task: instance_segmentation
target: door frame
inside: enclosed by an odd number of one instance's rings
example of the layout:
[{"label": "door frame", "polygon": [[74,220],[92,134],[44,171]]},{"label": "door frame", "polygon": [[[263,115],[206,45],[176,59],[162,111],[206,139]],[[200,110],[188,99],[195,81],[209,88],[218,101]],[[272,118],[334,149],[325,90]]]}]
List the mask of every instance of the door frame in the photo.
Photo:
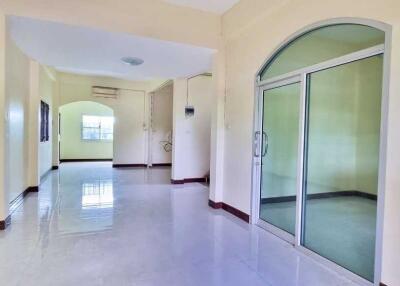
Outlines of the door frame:
[{"label": "door frame", "polygon": [[[292,36],[272,54],[259,70],[256,76],[255,87],[255,98],[253,132],[252,173],[252,194],[250,222],[259,226],[287,241],[302,253],[313,258],[320,263],[350,279],[362,285],[372,285],[371,282],[301,245],[304,199],[303,195],[304,149],[306,117],[307,83],[307,74],[338,66],[382,54],[383,58],[383,74],[381,104],[380,142],[379,153],[377,219],[375,253],[375,262],[374,285],[379,285],[381,278],[381,266],[383,226],[386,154],[387,128],[387,116],[389,92],[391,29],[388,25],[381,23],[362,19],[342,18],[317,23],[306,28]],[[258,136],[262,130],[262,99],[264,90],[278,87],[289,84],[295,78],[300,80],[301,85],[300,104],[300,111],[298,149],[296,220],[296,229],[294,237],[286,232],[260,219],[259,215],[260,199],[261,156],[257,157],[256,154],[261,154],[262,142],[262,136]],[[326,26],[346,23],[351,24],[360,24],[377,28],[385,32],[385,43],[313,65],[262,81],[259,75],[270,59],[291,41],[312,30]]]},{"label": "door frame", "polygon": [[[257,192],[257,196],[254,200],[256,204],[257,210],[252,213],[252,223],[256,224],[290,243],[295,245],[295,241],[296,235],[293,235],[267,222],[260,218],[260,209],[261,189],[262,163],[263,155],[262,157],[263,138],[262,134],[263,130],[263,118],[264,96],[264,92],[267,91],[294,84],[300,84],[302,91],[303,85],[302,80],[300,75],[290,76],[289,76],[279,80],[264,84],[259,86],[258,90],[257,103],[258,117],[256,123],[256,131],[254,140],[255,150],[253,158],[254,170],[253,168],[255,178],[257,178],[253,183],[253,188],[257,189],[258,191],[253,190],[253,194]],[[298,195],[298,191],[297,193],[298,186],[296,186],[296,198]],[[301,94],[299,94],[300,99],[299,101],[301,104]],[[297,213],[297,204],[296,202],[296,215]],[[297,219],[296,221],[296,232],[297,230]]]}]

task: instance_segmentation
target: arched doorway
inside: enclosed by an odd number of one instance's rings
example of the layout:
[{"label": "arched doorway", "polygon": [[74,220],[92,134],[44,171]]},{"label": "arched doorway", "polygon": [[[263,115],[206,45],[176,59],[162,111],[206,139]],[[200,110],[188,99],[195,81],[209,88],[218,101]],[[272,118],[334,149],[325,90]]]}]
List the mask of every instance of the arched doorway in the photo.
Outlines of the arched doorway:
[{"label": "arched doorway", "polygon": [[59,153],[61,162],[73,161],[108,160],[112,160],[113,156],[114,118],[114,114],[113,109],[105,105],[91,101],[79,101],[62,105],[59,109],[60,142]]},{"label": "arched doorway", "polygon": [[359,281],[368,283],[374,281],[376,251],[378,206],[379,196],[382,192],[381,181],[382,140],[384,135],[382,129],[385,120],[380,113],[385,100],[383,95],[384,83],[385,31],[364,21],[336,21],[310,28],[297,34],[279,48],[267,61],[258,74],[256,83],[255,142],[253,162],[253,222],[288,241],[306,253]]}]

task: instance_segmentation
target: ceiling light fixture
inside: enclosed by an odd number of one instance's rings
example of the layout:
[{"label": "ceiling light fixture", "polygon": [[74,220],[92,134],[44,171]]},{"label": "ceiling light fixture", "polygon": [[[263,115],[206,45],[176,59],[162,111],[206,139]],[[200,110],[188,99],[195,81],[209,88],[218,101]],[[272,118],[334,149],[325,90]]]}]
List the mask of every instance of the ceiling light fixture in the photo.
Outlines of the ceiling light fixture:
[{"label": "ceiling light fixture", "polygon": [[121,58],[121,61],[126,64],[132,66],[136,66],[140,65],[144,63],[143,59],[132,57],[125,57]]}]

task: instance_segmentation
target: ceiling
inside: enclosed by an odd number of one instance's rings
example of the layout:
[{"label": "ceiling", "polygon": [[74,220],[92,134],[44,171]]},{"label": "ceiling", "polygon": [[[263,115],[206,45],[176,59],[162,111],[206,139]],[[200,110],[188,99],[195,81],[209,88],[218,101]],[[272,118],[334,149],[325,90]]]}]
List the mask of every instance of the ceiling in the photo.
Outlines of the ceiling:
[{"label": "ceiling", "polygon": [[219,14],[222,14],[229,10],[230,8],[236,4],[240,0],[163,0],[163,1],[176,5],[188,7],[196,9],[202,10]]},{"label": "ceiling", "polygon": [[[19,48],[30,57],[45,65],[51,66],[60,71],[99,76],[108,76],[132,80],[163,79],[185,77],[210,71],[212,58],[214,50],[205,48],[141,37],[118,33],[113,33],[95,29],[68,25],[13,16],[8,19],[11,36]],[[144,64],[137,66],[130,66],[122,62],[121,58],[126,56],[137,57],[144,60]]]}]

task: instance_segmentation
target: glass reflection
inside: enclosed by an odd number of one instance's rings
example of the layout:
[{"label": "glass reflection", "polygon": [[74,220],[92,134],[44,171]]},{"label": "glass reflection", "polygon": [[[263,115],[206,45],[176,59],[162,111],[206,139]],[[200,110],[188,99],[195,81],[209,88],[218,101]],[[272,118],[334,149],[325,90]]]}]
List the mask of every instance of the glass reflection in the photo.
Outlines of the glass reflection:
[{"label": "glass reflection", "polygon": [[112,208],[114,200],[113,193],[113,185],[111,180],[101,180],[97,181],[91,182],[86,182],[82,184],[82,209],[101,208]]}]

